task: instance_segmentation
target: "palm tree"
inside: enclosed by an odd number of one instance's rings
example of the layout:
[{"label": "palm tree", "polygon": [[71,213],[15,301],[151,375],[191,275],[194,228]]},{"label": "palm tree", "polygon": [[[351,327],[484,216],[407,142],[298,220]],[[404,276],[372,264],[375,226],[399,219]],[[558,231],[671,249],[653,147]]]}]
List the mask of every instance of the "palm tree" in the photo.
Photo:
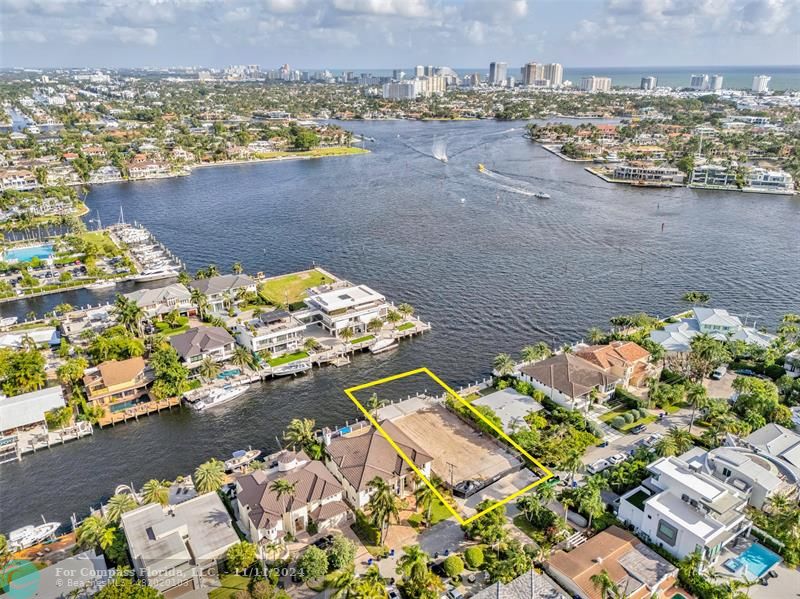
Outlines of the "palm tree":
[{"label": "palm tree", "polygon": [[225,468],[223,462],[214,458],[202,464],[196,468],[193,478],[195,487],[199,493],[203,494],[216,491],[221,488],[225,480]]},{"label": "palm tree", "polygon": [[566,527],[568,519],[569,508],[575,505],[574,500],[567,496],[563,496],[561,500],[562,505],[564,510],[564,524]]},{"label": "palm tree", "polygon": [[403,315],[399,311],[395,310],[389,310],[387,314],[386,319],[392,326],[393,329],[399,321],[403,321]]},{"label": "palm tree", "polygon": [[366,599],[384,599],[387,597],[386,582],[377,566],[374,565],[369,567],[361,577],[359,585],[357,589],[357,596]]},{"label": "palm tree", "polygon": [[585,468],[582,460],[582,452],[574,450],[567,454],[559,465],[559,468],[570,473],[570,483],[573,482],[575,474],[582,471]]},{"label": "palm tree", "polygon": [[94,548],[98,546],[105,550],[113,544],[114,536],[116,532],[116,528],[110,525],[109,521],[102,517],[95,515],[91,515],[85,519],[77,529],[76,540],[81,547],[88,548]]},{"label": "palm tree", "polygon": [[217,362],[210,356],[205,356],[198,367],[198,372],[206,381],[210,381],[216,377],[221,372],[221,368]]},{"label": "palm tree", "polygon": [[399,521],[399,502],[394,490],[384,479],[379,476],[375,476],[369,483],[372,493],[367,504],[370,510],[373,525],[380,530],[380,543],[382,546],[386,532],[392,520]]},{"label": "palm tree", "polygon": [[208,312],[210,305],[207,297],[198,289],[191,289],[191,300],[193,304],[197,307],[198,313],[201,319],[205,318]]},{"label": "palm tree", "polygon": [[380,331],[384,325],[384,321],[379,318],[374,318],[367,323],[367,330],[374,333]]},{"label": "palm tree", "polygon": [[316,339],[312,337],[305,339],[304,346],[305,351],[310,352],[317,350],[321,347],[321,343]]},{"label": "palm tree", "polygon": [[316,441],[314,433],[315,425],[315,420],[311,419],[292,419],[283,434],[283,439],[288,442],[289,446],[293,448],[304,447],[312,444]]},{"label": "palm tree", "polygon": [[792,504],[788,496],[784,493],[778,493],[769,498],[770,513],[774,515],[780,515],[786,512]]},{"label": "palm tree", "polygon": [[366,406],[369,412],[377,419],[378,410],[386,404],[386,400],[379,399],[377,393],[373,393],[366,402]]},{"label": "palm tree", "polygon": [[656,442],[653,448],[656,454],[660,457],[674,456],[677,451],[676,445],[673,439],[669,436],[665,436]]},{"label": "palm tree", "polygon": [[705,408],[708,404],[708,394],[706,389],[701,383],[693,383],[688,386],[686,393],[686,400],[692,408],[692,412],[688,430],[691,433],[695,416],[696,410]]},{"label": "palm tree", "polygon": [[429,558],[428,554],[421,549],[419,545],[403,546],[403,555],[397,560],[396,573],[402,576],[409,576],[414,565],[417,564],[427,564]]},{"label": "palm tree", "polygon": [[151,479],[144,484],[142,490],[142,499],[146,504],[157,503],[163,506],[169,505],[169,483],[155,479]]},{"label": "palm tree", "polygon": [[331,585],[337,590],[332,595],[332,599],[354,599],[359,597],[358,589],[360,581],[356,575],[353,564],[351,566],[342,570],[335,575],[331,581]]},{"label": "palm tree", "polygon": [[257,367],[256,362],[251,351],[244,347],[239,345],[237,345],[234,350],[233,356],[231,357],[231,361],[242,369],[245,370],[249,369],[254,371]]},{"label": "palm tree", "polygon": [[242,273],[243,271],[243,267],[240,261],[236,261],[232,266],[232,272],[237,275]]},{"label": "palm tree", "polygon": [[601,329],[597,327],[591,327],[587,332],[587,338],[591,343],[596,344],[602,343],[606,338],[606,333]]},{"label": "palm tree", "polygon": [[592,521],[594,517],[602,515],[605,511],[605,505],[603,501],[599,486],[590,483],[580,488],[578,504],[581,511],[589,516],[587,525],[587,529],[591,529]]},{"label": "palm tree", "polygon": [[410,304],[406,303],[402,303],[397,308],[400,313],[407,318],[414,314],[414,308]]},{"label": "palm tree", "polygon": [[282,500],[283,512],[287,513],[287,506],[286,497],[293,498],[296,492],[297,483],[288,481],[287,479],[277,479],[270,484],[270,491],[276,493],[278,500]]},{"label": "palm tree", "polygon": [[593,585],[595,589],[599,591],[602,599],[624,599],[624,593],[620,590],[618,586],[611,578],[607,571],[604,569],[599,573],[591,576],[590,581]]},{"label": "palm tree", "polygon": [[117,494],[111,497],[105,507],[105,513],[110,523],[116,523],[120,521],[122,514],[123,514],[134,509],[138,506],[136,499],[130,494],[125,493],[121,494]]},{"label": "palm tree", "polygon": [[219,276],[220,273],[218,267],[214,264],[213,263],[208,265],[206,269],[206,271],[208,278]]},{"label": "palm tree", "polygon": [[113,308],[113,312],[119,323],[123,325],[130,333],[141,336],[140,330],[141,322],[145,316],[144,310],[133,300],[127,298],[121,294],[117,294]]},{"label": "palm tree", "polygon": [[430,526],[431,518],[431,511],[434,504],[438,498],[432,487],[439,489],[442,485],[442,481],[437,475],[432,474],[430,481],[431,485],[419,483],[414,493],[417,507],[426,512],[425,520],[426,526]]},{"label": "palm tree", "polygon": [[680,429],[674,426],[668,430],[667,437],[671,439],[675,447],[677,454],[682,454],[689,450],[694,444],[692,437],[688,430]]},{"label": "palm tree", "polygon": [[339,332],[339,336],[346,344],[349,340],[353,338],[354,332],[351,327],[345,327]]},{"label": "palm tree", "polygon": [[521,354],[523,361],[528,362],[534,362],[549,357],[552,353],[550,348],[545,342],[537,342],[537,344],[526,346],[522,349]]},{"label": "palm tree", "polygon": [[502,376],[508,375],[513,372],[515,364],[512,357],[506,353],[501,353],[494,358],[493,363],[493,369]]}]

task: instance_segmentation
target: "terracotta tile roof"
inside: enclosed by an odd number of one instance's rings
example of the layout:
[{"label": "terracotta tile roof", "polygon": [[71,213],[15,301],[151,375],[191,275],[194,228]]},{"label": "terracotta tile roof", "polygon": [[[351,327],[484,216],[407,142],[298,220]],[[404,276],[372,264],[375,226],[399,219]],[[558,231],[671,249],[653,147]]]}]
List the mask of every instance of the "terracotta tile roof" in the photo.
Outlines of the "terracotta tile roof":
[{"label": "terracotta tile roof", "polygon": [[522,367],[520,372],[572,398],[582,397],[596,386],[605,387],[620,381],[618,377],[608,374],[599,366],[577,355],[563,353],[535,363]]},{"label": "terracotta tile roof", "polygon": [[604,369],[610,368],[614,366],[628,366],[640,360],[649,358],[650,353],[639,345],[633,342],[615,341],[606,345],[596,345],[590,346],[577,352],[576,355]]},{"label": "terracotta tile roof", "polygon": [[[383,436],[380,432],[371,427],[364,432],[359,431],[351,436],[335,438],[326,449],[344,477],[358,491],[365,490],[372,479],[378,476],[389,482],[398,477],[413,471]],[[380,424],[383,429],[412,461],[420,468],[434,459],[427,454],[392,422],[385,421]]]},{"label": "terracotta tile roof", "polygon": [[98,365],[98,370],[102,378],[104,386],[113,386],[131,382],[142,373],[145,367],[145,363],[143,357],[135,357],[126,360],[118,361],[107,361]]}]

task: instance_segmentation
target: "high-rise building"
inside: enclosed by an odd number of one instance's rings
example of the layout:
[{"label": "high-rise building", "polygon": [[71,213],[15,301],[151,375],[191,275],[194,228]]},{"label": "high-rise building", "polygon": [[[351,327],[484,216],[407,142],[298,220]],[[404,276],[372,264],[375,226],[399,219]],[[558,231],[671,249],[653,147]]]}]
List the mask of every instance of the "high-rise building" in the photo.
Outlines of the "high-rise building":
[{"label": "high-rise building", "polygon": [[435,74],[435,67],[432,65],[426,65],[424,69],[424,76],[431,76]]},{"label": "high-rise building", "polygon": [[580,90],[591,92],[610,91],[611,89],[611,79],[608,77],[589,76],[581,78]]},{"label": "high-rise building", "polygon": [[415,77],[420,77],[424,76],[425,72],[425,68],[421,65],[417,65],[415,68]]},{"label": "high-rise building", "polygon": [[641,78],[640,89],[643,90],[654,90],[657,86],[657,78],[653,76],[649,76]]},{"label": "high-rise building", "polygon": [[474,73],[467,76],[467,81],[470,86],[476,87],[481,85],[482,79],[480,73]]},{"label": "high-rise building", "polygon": [[690,80],[690,85],[689,87],[693,90],[699,91],[708,90],[709,86],[709,79],[707,74],[692,74]]},{"label": "high-rise building", "polygon": [[535,80],[544,78],[543,73],[543,65],[534,62],[530,62],[521,67],[521,77],[523,85],[532,85]]},{"label": "high-rise building", "polygon": [[723,75],[719,74],[715,74],[710,76],[709,81],[709,90],[714,91],[718,91],[722,90],[723,86]]},{"label": "high-rise building", "polygon": [[404,71],[399,69],[394,69],[393,72],[392,78],[397,81],[401,80],[405,78],[405,73]]},{"label": "high-rise building", "polygon": [[757,93],[764,93],[768,91],[768,88],[771,77],[766,75],[757,75],[753,77],[751,91]]},{"label": "high-rise building", "polygon": [[383,85],[383,98],[394,100],[415,100],[421,93],[421,79],[411,79],[413,80],[390,82]]},{"label": "high-rise building", "polygon": [[507,75],[507,63],[501,62],[491,62],[489,69],[489,85],[504,85]]},{"label": "high-rise building", "polygon": [[549,85],[553,87],[558,87],[562,85],[563,77],[563,66],[558,63],[552,63],[543,65],[543,72],[541,78],[549,81]]}]

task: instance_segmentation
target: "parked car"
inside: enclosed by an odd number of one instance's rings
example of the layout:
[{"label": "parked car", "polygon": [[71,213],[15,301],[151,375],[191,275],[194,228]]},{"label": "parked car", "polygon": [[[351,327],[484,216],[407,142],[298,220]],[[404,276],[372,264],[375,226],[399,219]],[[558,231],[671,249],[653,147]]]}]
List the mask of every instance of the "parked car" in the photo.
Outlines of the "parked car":
[{"label": "parked car", "polygon": [[640,424],[630,429],[630,433],[635,434],[640,434],[646,430],[647,426],[644,424]]},{"label": "parked car", "polygon": [[727,372],[727,366],[723,365],[717,368],[711,373],[710,378],[714,380],[719,380],[724,377]]},{"label": "parked car", "polygon": [[737,374],[743,376],[750,376],[752,377],[756,376],[756,372],[750,369],[740,369],[733,371]]},{"label": "parked car", "polygon": [[320,549],[324,550],[328,548],[332,545],[333,541],[333,535],[327,535],[324,537],[322,537],[313,542],[313,545]]},{"label": "parked car", "polygon": [[654,433],[645,440],[644,444],[648,447],[652,447],[659,441],[663,438],[663,435],[659,433]]},{"label": "parked car", "polygon": [[596,474],[606,469],[611,466],[611,463],[605,459],[600,459],[589,465],[586,469],[590,474]]},{"label": "parked car", "polygon": [[401,596],[398,589],[393,585],[387,587],[387,595],[388,599],[401,599]]},{"label": "parked car", "polygon": [[453,589],[448,590],[446,595],[448,599],[464,599],[464,595],[457,589],[455,588],[451,588]]},{"label": "parked car", "polygon": [[610,464],[615,465],[620,463],[626,460],[628,456],[624,453],[618,453],[606,459]]}]

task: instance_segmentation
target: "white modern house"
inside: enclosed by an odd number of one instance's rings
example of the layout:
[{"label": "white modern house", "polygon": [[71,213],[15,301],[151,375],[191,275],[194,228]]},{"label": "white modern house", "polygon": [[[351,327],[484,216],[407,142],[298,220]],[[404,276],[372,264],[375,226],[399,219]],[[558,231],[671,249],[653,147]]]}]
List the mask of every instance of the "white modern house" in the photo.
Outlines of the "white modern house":
[{"label": "white modern house", "polygon": [[[250,541],[260,545],[276,541],[288,534],[296,537],[308,529],[309,524],[313,522],[320,531],[336,526],[349,515],[349,509],[343,501],[343,488],[321,461],[312,460],[303,452],[283,451],[277,457],[276,464],[268,469],[257,471],[237,479],[235,487],[236,496],[234,503],[239,528],[244,531]],[[273,490],[273,482],[283,479],[295,487],[290,495],[282,495]]]},{"label": "white modern house", "polygon": [[186,316],[196,313],[196,309],[192,303],[191,293],[185,285],[178,283],[162,287],[149,289],[142,289],[126,294],[126,298],[136,303],[144,312],[148,318],[160,318],[173,311],[177,311],[179,315]]},{"label": "white modern house", "polygon": [[724,309],[697,307],[692,310],[692,316],[675,323],[668,324],[662,329],[650,332],[650,339],[664,347],[667,352],[678,353],[685,353],[691,351],[691,340],[697,335],[701,333],[707,334],[716,339],[722,341],[734,340],[766,347],[775,339],[774,335],[744,325],[741,320]]},{"label": "white modern house", "polygon": [[344,329],[349,328],[355,335],[366,332],[368,323],[375,319],[385,319],[389,309],[385,296],[365,285],[354,286],[344,280],[342,286],[338,286],[314,293],[310,293],[305,302],[308,308],[311,322],[319,323],[323,329],[338,338]]},{"label": "white modern house", "polygon": [[268,351],[273,357],[294,351],[302,346],[305,335],[306,325],[288,312],[282,311],[274,311],[265,313],[244,323],[238,324],[234,327],[234,333],[239,344],[253,352]]},{"label": "white modern house", "polygon": [[707,562],[714,563],[722,550],[736,539],[748,535],[751,525],[745,514],[747,503],[746,494],[708,474],[699,471],[678,457],[664,457],[647,466],[652,475],[638,487],[622,496],[618,510],[618,518],[625,523],[632,526],[637,534],[645,540],[661,547],[681,559],[699,550]]}]

